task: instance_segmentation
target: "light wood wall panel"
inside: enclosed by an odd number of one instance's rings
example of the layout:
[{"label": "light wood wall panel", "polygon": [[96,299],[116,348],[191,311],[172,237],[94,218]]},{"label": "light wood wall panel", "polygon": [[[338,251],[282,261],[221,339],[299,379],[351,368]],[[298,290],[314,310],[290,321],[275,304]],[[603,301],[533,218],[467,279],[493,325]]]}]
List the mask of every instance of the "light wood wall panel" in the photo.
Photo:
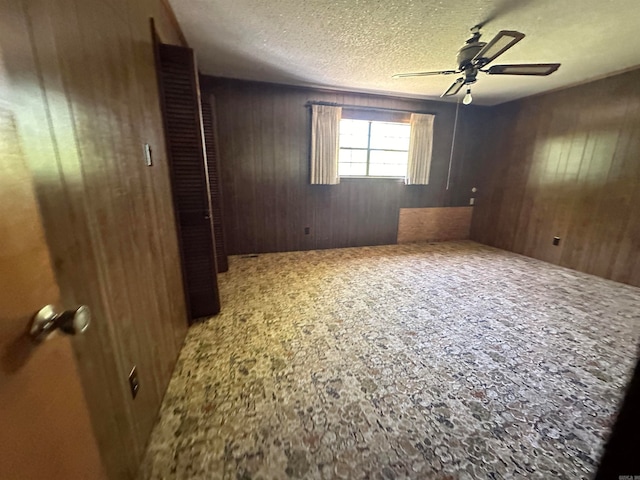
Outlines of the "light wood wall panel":
[{"label": "light wood wall panel", "polygon": [[[478,198],[472,224],[472,239],[491,245],[578,270],[633,285],[640,285],[640,216],[637,212],[640,188],[640,69],[576,87],[499,106],[483,112],[486,138],[486,155],[479,159],[483,176],[479,183]],[[552,245],[553,236],[561,237],[560,246]]]},{"label": "light wood wall panel", "polygon": [[434,208],[404,208],[400,209],[398,229],[397,243],[408,243],[430,241],[463,240],[469,239],[473,207],[438,207]]},{"label": "light wood wall panel", "polygon": [[[24,31],[24,50],[13,49],[6,65],[19,94],[18,122],[35,185],[64,307],[89,304],[95,319],[87,332],[73,341],[96,437],[110,479],[134,479],[139,463],[186,332],[187,325],[160,112],[149,18],[153,15],[165,41],[180,41],[164,5],[158,0],[27,0],[14,2],[10,12],[2,5],[3,30],[10,25]],[[138,366],[141,388],[135,401],[131,398],[127,378],[132,365]],[[141,151],[144,142],[152,145],[155,165],[147,168]],[[38,108],[34,99],[46,100],[46,109]]]},{"label": "light wood wall panel", "polygon": [[[476,139],[473,120],[476,107],[461,107],[449,189],[447,185],[456,104],[281,86],[268,84],[204,77],[201,86],[215,97],[219,142],[221,178],[224,200],[224,224],[229,254],[301,250],[396,243],[398,220],[400,208],[457,206],[468,205],[472,180],[468,178],[476,166],[466,167],[467,158],[472,151],[471,139]],[[309,101],[337,102],[343,104],[430,112],[436,114],[431,179],[429,186],[405,186],[402,181],[385,179],[342,179],[340,184],[335,186],[311,185],[309,179],[310,109],[304,106]]]}]

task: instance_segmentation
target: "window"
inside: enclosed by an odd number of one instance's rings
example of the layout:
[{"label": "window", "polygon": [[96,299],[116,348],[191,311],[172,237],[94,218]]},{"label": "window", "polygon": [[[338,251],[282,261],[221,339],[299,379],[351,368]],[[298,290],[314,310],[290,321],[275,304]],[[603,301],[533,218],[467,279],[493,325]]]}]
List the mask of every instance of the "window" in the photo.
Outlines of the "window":
[{"label": "window", "polygon": [[411,128],[409,123],[402,123],[349,119],[342,118],[340,122],[340,133],[338,171],[340,177],[357,176],[382,177],[405,177],[407,173],[408,154]]}]

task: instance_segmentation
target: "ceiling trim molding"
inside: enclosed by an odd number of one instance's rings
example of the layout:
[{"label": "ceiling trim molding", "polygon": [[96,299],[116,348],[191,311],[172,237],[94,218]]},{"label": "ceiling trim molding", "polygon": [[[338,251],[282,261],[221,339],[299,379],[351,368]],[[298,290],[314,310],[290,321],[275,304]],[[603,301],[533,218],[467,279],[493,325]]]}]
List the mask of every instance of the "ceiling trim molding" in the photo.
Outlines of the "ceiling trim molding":
[{"label": "ceiling trim molding", "polygon": [[[223,83],[248,84],[252,84],[264,87],[281,88],[322,93],[352,95],[369,96],[378,99],[383,99],[404,100],[410,102],[422,102],[435,103],[443,105],[448,105],[455,109],[456,102],[425,96],[412,96],[408,94],[380,93],[362,90],[349,90],[338,88],[309,86],[253,80],[216,76],[200,73],[200,86],[203,91],[209,91],[214,87]],[[472,108],[477,108],[481,105],[473,105]]]},{"label": "ceiling trim molding", "polygon": [[570,89],[579,87],[596,82],[628,73],[638,70],[640,71],[640,66],[634,66],[626,68],[614,72],[610,72],[606,74],[599,75],[592,78],[559,87],[546,91],[540,92],[530,95],[492,105],[493,106],[499,106],[517,102],[520,101],[532,99]]}]

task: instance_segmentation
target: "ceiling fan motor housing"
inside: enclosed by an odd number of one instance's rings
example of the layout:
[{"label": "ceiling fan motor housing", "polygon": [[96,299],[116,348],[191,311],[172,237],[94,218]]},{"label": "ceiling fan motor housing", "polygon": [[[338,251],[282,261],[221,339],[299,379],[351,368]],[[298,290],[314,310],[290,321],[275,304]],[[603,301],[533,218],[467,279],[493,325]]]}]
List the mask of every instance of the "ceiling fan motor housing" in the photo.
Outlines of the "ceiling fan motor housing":
[{"label": "ceiling fan motor housing", "polygon": [[460,70],[464,70],[471,65],[473,59],[482,49],[486,44],[485,42],[476,42],[472,43],[469,43],[462,46],[457,55],[457,62]]}]

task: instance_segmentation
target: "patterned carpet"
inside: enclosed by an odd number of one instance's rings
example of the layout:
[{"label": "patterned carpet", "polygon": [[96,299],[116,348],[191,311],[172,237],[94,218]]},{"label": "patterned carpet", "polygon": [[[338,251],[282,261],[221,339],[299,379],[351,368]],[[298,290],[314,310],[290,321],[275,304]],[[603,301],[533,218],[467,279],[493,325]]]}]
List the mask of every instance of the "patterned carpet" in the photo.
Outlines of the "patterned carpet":
[{"label": "patterned carpet", "polygon": [[591,478],[635,360],[640,327],[640,290],[470,242],[453,242],[259,255],[255,258],[232,257],[230,271],[220,276],[223,313],[190,330],[140,471],[140,479],[285,479],[289,478],[406,479]]}]

